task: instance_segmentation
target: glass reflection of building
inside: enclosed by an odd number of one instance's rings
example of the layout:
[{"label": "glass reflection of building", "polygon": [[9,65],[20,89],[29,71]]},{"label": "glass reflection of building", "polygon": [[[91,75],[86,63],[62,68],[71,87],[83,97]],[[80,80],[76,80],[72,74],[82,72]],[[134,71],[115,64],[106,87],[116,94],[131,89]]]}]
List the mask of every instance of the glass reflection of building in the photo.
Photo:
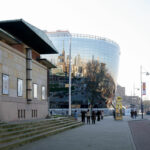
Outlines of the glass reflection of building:
[{"label": "glass reflection of building", "polygon": [[118,45],[114,42],[108,39],[99,37],[97,36],[86,35],[76,34],[72,34],[67,31],[58,31],[56,32],[48,32],[47,34],[50,39],[58,50],[59,54],[50,56],[51,57],[47,57],[51,62],[57,66],[57,68],[52,70],[53,75],[54,74],[63,74],[68,75],[69,71],[69,47],[70,37],[71,39],[71,52],[72,76],[74,77],[78,77],[78,78],[86,76],[86,66],[87,62],[94,60],[96,60],[100,63],[106,64],[105,65],[108,72],[112,77],[115,83],[116,83],[117,79],[118,67],[119,61],[120,49]]}]

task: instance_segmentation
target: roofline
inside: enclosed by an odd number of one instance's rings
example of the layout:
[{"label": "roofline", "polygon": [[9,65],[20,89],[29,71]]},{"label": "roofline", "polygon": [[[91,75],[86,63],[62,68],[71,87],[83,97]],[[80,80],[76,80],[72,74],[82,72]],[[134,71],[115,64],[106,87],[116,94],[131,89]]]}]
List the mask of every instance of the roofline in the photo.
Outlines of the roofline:
[{"label": "roofline", "polygon": [[[41,54],[57,54],[58,52],[51,41],[50,40],[45,33],[45,32],[34,26],[27,22],[22,19],[17,19],[13,20],[6,20],[0,21],[0,28],[7,32],[11,35],[17,39],[30,47]],[[37,42],[41,42],[37,44],[36,43],[36,42],[32,42],[34,38],[38,41]],[[21,32],[20,34],[24,34],[23,35],[19,35],[20,30]],[[29,34],[31,37],[28,39]]]},{"label": "roofline", "polygon": [[[68,31],[55,30],[57,31],[53,32],[55,31],[51,32],[45,32],[48,34],[62,33],[69,32],[71,36],[71,37],[80,38],[85,38],[97,40],[103,40],[110,43],[115,44],[120,50],[120,46],[114,41],[108,38],[103,37],[94,35],[86,34],[71,33]],[[56,35],[51,35],[54,36]]]}]

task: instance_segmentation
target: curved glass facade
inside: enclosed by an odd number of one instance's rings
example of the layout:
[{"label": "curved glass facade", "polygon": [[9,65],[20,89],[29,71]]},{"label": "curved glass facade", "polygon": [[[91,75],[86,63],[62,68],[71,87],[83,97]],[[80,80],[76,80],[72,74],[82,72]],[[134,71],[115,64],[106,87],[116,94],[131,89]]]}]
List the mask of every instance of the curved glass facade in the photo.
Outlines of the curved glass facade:
[{"label": "curved glass facade", "polygon": [[[67,77],[69,70],[69,58],[70,38],[71,40],[71,57],[72,73],[72,77],[77,77],[81,78],[86,76],[87,72],[86,67],[87,69],[87,63],[93,60],[95,60],[101,64],[105,64],[106,69],[114,83],[118,82],[117,81],[117,78],[119,61],[120,49],[118,45],[114,42],[108,39],[95,36],[88,35],[72,34],[67,31],[60,31],[56,32],[52,32],[47,33],[47,34],[49,38],[53,43],[57,50],[58,50],[59,54],[52,55],[47,57],[53,64],[57,66],[57,68],[56,69],[52,69],[52,74],[56,74],[58,75],[56,78],[64,73],[65,73]],[[80,89],[81,94],[78,99],[76,94],[74,98],[72,95],[72,99],[75,99],[75,100],[80,99],[87,101],[88,97],[86,100],[84,95],[85,90],[81,91]],[[65,85],[66,84],[63,85],[63,83],[67,83],[68,79],[66,78],[62,83],[62,89]],[[54,79],[50,79],[53,81],[51,82],[54,86]],[[77,83],[77,81],[72,81],[74,85],[75,85],[74,82]],[[52,100],[55,98],[53,97],[50,99]],[[79,87],[76,86],[78,89]],[[114,94],[114,89],[113,92]]]},{"label": "curved glass facade", "polygon": [[[51,56],[51,58],[49,58],[57,67],[59,63],[63,63],[63,61],[67,62],[68,60],[67,61],[69,54],[69,47],[70,37],[71,39],[71,46],[72,66],[72,73],[75,66],[77,66],[80,68],[77,73],[76,71],[74,74],[78,76],[78,75],[83,76],[84,74],[85,73],[80,71],[82,70],[83,71],[83,68],[85,64],[89,61],[93,60],[93,59],[97,60],[101,63],[107,64],[106,65],[106,67],[108,71],[112,76],[115,82],[117,81],[118,67],[119,61],[120,49],[118,45],[114,42],[108,39],[103,38],[94,36],[86,35],[75,34],[71,34],[68,32],[56,32],[52,33],[49,33],[47,34],[50,39],[53,43],[54,45],[57,49],[59,53],[60,54]],[[65,55],[64,60],[58,59],[58,55],[62,55],[63,55],[63,50]]]}]

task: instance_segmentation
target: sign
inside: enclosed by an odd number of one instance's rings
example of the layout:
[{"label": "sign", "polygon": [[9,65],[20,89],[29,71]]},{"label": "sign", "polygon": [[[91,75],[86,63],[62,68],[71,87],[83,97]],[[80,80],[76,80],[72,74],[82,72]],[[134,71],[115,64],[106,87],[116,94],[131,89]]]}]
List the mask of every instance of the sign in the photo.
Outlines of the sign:
[{"label": "sign", "polygon": [[71,108],[80,108],[80,105],[78,104],[73,104],[72,103]]},{"label": "sign", "polygon": [[144,81],[142,84],[142,95],[146,95],[146,83]]},{"label": "sign", "polygon": [[65,87],[68,88],[69,86],[69,84],[65,84]]},{"label": "sign", "polygon": [[116,104],[116,120],[122,120],[122,114],[123,116],[122,111],[122,98],[121,97],[117,97]]}]

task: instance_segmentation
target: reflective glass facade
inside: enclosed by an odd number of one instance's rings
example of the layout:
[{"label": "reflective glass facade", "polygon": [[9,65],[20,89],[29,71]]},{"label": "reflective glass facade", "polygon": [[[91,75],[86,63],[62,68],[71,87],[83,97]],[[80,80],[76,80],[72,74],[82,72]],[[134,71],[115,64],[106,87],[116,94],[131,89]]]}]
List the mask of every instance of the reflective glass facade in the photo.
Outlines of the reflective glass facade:
[{"label": "reflective glass facade", "polygon": [[[59,32],[47,33],[49,38],[53,43],[59,53],[50,56],[46,56],[53,64],[57,66],[57,68],[51,70],[51,74],[49,83],[50,85],[50,107],[53,108],[68,107],[68,85],[69,63],[69,50],[71,45],[71,60],[72,82],[72,104],[80,104],[80,107],[88,107],[89,99],[94,99],[96,107],[105,107],[105,102],[109,99],[113,99],[115,91],[116,86],[115,85],[117,81],[118,67],[119,61],[120,49],[118,45],[114,42],[108,39],[103,38],[94,36],[86,35],[72,34],[67,31],[57,31]],[[92,98],[87,89],[88,85],[87,81],[89,72],[93,69],[88,70],[87,67],[89,62],[93,62],[95,61],[99,63],[101,67],[104,65],[107,70],[103,79],[100,77],[101,82],[99,85],[99,97],[94,96],[94,98]]]},{"label": "reflective glass facade", "polygon": [[[62,65],[64,61],[66,64],[69,58],[69,53],[70,37],[71,39],[71,46],[72,66],[72,73],[73,71],[76,76],[84,76],[84,68],[86,63],[92,59],[97,60],[101,63],[102,63],[106,64],[106,68],[113,78],[115,82],[117,81],[118,67],[119,61],[120,49],[118,45],[114,42],[108,39],[103,38],[94,36],[87,35],[71,34],[68,32],[55,32],[53,33],[49,33],[47,34],[50,39],[58,50],[59,54],[51,56],[50,60],[57,66],[62,63]],[[65,56],[61,60],[60,56],[58,59],[58,55],[63,55],[63,50]]]}]

